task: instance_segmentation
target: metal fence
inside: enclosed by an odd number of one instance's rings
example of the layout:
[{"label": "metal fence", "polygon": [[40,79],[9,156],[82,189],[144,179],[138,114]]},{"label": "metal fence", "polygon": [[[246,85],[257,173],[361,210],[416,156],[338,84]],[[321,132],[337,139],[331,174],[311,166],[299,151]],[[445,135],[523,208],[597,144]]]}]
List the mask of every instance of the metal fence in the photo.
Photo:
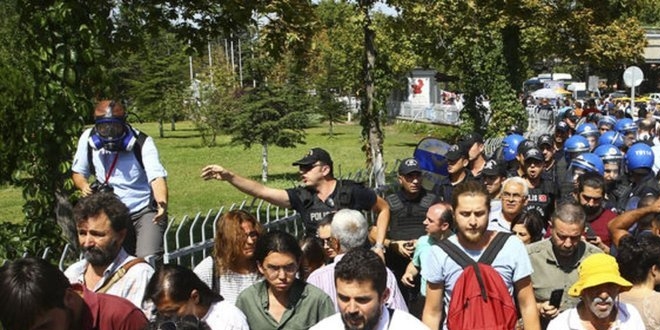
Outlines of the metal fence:
[{"label": "metal fence", "polygon": [[[236,209],[246,210],[253,214],[266,230],[279,229],[290,233],[298,239],[302,238],[304,231],[304,227],[299,215],[293,210],[278,207],[256,198],[250,200],[246,199],[239,203],[233,203],[227,207],[213,208],[204,213],[199,212],[193,216],[186,215],[179,220],[173,217],[169,219],[163,238],[164,242],[163,262],[180,264],[189,267],[193,267],[210,254],[214,244],[215,228],[218,221],[224,213]],[[381,195],[387,191],[389,185],[374,187],[374,179],[375,173],[372,171],[361,170],[341,176],[346,179],[363,182],[373,188]],[[69,265],[81,259],[82,255],[70,244],[66,244],[59,258],[58,266],[62,271]],[[366,216],[373,224],[376,215],[368,211]],[[52,252],[48,248],[41,257],[46,258]],[[383,170],[386,174],[389,166],[385,162]],[[393,178],[395,173],[391,170],[387,177]],[[391,168],[396,169],[399,163],[398,159]]]}]

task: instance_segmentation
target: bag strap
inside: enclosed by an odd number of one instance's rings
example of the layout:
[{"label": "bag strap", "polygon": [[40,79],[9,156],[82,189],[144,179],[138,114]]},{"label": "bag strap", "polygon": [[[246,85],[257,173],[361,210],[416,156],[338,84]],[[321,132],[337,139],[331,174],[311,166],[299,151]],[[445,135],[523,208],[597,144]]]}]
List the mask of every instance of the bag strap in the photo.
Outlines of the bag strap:
[{"label": "bag strap", "polygon": [[123,265],[104,283],[102,287],[95,291],[97,292],[104,293],[108,291],[112,285],[113,285],[123,277],[127,273],[130,268],[139,263],[146,263],[145,259],[141,258],[137,258],[128,262]]},{"label": "bag strap", "polygon": [[444,251],[453,260],[460,266],[464,269],[468,266],[476,264],[476,262],[462,251],[457,245],[452,242],[448,240],[442,240],[437,243]]},{"label": "bag strap", "polygon": [[503,232],[498,232],[495,237],[491,242],[484,252],[480,258],[478,262],[489,265],[493,262],[495,258],[503,247],[506,242],[511,235],[507,233]]}]

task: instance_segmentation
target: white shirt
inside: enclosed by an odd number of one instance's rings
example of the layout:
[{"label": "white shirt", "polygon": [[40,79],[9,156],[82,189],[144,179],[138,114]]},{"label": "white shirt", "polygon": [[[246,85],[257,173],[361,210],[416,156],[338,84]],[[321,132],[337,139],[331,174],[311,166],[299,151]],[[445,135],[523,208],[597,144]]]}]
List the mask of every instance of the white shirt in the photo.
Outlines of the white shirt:
[{"label": "white shirt", "polygon": [[[339,312],[337,301],[337,296],[334,273],[337,263],[342,259],[345,254],[339,254],[334,259],[333,263],[321,267],[312,272],[307,279],[307,283],[311,284],[319,288],[330,296],[335,306],[336,311]],[[390,290],[390,295],[385,303],[388,307],[405,311],[408,312],[408,307],[398,286],[396,278],[389,268],[386,268],[387,274],[387,286]]]},{"label": "white shirt", "polygon": [[[381,315],[378,323],[372,330],[383,330],[387,329],[396,330],[400,329],[411,330],[428,330],[429,328],[418,319],[412,315],[404,311],[395,309],[391,320],[391,322],[388,309],[383,305],[381,308]],[[344,324],[340,312],[324,319],[310,329],[311,330],[328,330],[345,329]]]},{"label": "white shirt", "polygon": [[[645,329],[645,325],[639,313],[635,308],[635,307],[629,304],[618,302],[616,304],[618,313],[615,322],[610,328],[612,330],[641,330]],[[579,330],[586,329],[582,326],[577,307],[563,311],[555,319],[551,320],[546,330]]]},{"label": "white shirt", "polygon": [[212,304],[207,313],[201,320],[205,322],[209,326],[211,330],[250,330],[246,318],[246,317],[242,311],[232,304],[223,300],[223,301]]},{"label": "white shirt", "polygon": [[[125,298],[130,301],[137,307],[141,309],[145,291],[148,282],[154,273],[154,269],[146,262],[141,262],[134,265],[116,282],[108,289],[105,293]],[[101,279],[94,288],[89,289],[95,292],[99,290],[107,280],[109,280],[120,267],[132,260],[137,259],[133,256],[130,256],[122,247],[119,252],[111,264],[105,270]],[[83,259],[66,268],[64,273],[71,283],[79,283],[86,286],[84,280],[84,275],[88,265],[87,260]]]}]

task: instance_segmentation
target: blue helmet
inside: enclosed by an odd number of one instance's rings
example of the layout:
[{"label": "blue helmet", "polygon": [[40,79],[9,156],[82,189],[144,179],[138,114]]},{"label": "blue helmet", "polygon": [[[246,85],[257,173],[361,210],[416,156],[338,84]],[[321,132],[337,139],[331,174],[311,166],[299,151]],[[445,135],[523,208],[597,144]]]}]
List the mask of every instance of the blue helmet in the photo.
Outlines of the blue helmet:
[{"label": "blue helmet", "polygon": [[572,157],[574,156],[573,154],[588,152],[590,150],[590,146],[588,140],[584,137],[580,135],[573,135],[565,141],[564,146],[565,158],[567,162],[570,162]]},{"label": "blue helmet", "polygon": [[504,161],[511,161],[515,159],[517,154],[518,145],[525,139],[522,135],[516,134],[511,134],[507,136],[502,140],[503,153]]},{"label": "blue helmet", "polygon": [[621,148],[624,144],[623,135],[617,131],[613,130],[604,133],[599,137],[598,141],[598,145],[604,145],[609,144],[613,145],[618,148]]},{"label": "blue helmet", "polygon": [[599,128],[604,125],[608,125],[610,128],[610,130],[613,129],[616,124],[617,121],[615,117],[611,116],[607,115],[609,116],[602,116],[598,122],[598,126]]},{"label": "blue helmet", "polygon": [[600,174],[600,175],[604,175],[604,164],[600,157],[593,153],[584,153],[579,155],[571,161],[570,166],[574,168],[580,168],[588,172],[596,172]]},{"label": "blue helmet", "polygon": [[596,125],[590,122],[586,122],[588,123],[583,123],[576,127],[576,133],[580,135],[585,137],[594,136],[598,136],[600,135]]},{"label": "blue helmet", "polygon": [[617,121],[615,125],[614,129],[624,135],[628,133],[635,132],[637,131],[637,126],[633,120],[629,118],[622,118]]},{"label": "blue helmet", "polygon": [[564,151],[568,153],[573,152],[585,152],[589,151],[590,146],[588,141],[585,137],[578,135],[573,135],[565,141],[564,146]]},{"label": "blue helmet", "polygon": [[651,147],[644,143],[636,143],[630,146],[624,157],[626,165],[628,172],[638,169],[644,169],[642,168],[652,169],[654,162],[654,154]]},{"label": "blue helmet", "polygon": [[595,154],[605,163],[610,162],[620,162],[623,158],[623,153],[615,146],[611,144],[602,144],[597,147],[593,152]]}]

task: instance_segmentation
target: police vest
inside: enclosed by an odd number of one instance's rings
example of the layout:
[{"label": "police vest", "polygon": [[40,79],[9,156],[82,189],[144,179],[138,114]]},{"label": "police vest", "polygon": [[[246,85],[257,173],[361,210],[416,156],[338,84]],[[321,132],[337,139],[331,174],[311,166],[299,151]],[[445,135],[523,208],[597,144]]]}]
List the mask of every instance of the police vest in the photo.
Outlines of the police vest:
[{"label": "police vest", "polygon": [[301,187],[295,190],[302,203],[303,209],[301,212],[301,218],[305,226],[307,236],[315,235],[319,222],[328,214],[344,208],[350,208],[354,201],[353,200],[352,192],[353,188],[361,184],[351,180],[337,180],[337,185],[332,195],[327,198],[325,202],[318,198],[315,188],[311,187]]},{"label": "police vest", "polygon": [[386,199],[390,207],[389,237],[393,240],[405,240],[416,239],[425,234],[423,222],[429,207],[437,200],[437,196],[433,194],[422,191],[422,195],[420,199],[413,201],[407,200],[401,196],[401,192],[388,195]]}]

